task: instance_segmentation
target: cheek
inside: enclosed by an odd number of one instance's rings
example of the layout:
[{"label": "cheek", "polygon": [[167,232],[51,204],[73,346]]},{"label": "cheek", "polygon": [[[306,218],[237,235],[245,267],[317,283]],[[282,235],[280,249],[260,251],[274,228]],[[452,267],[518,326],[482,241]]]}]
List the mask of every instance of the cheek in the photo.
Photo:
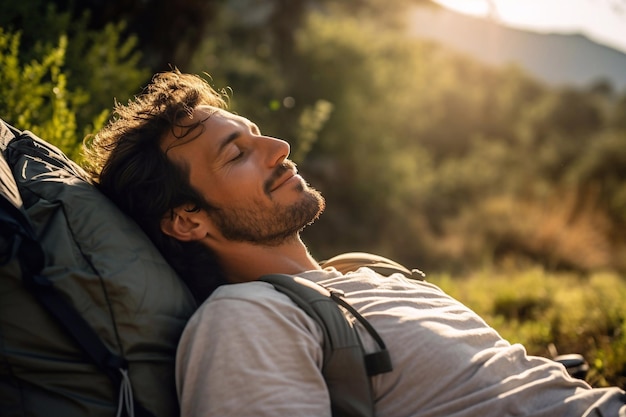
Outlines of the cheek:
[{"label": "cheek", "polygon": [[264,194],[264,185],[269,175],[264,175],[260,172],[257,165],[247,161],[245,162],[247,163],[239,164],[227,171],[224,177],[219,179],[223,189],[233,195],[254,196]]},{"label": "cheek", "polygon": [[265,184],[271,175],[270,171],[261,169],[257,160],[253,157],[234,163],[228,163],[212,170],[208,162],[202,159],[201,155],[188,155],[188,161],[194,163],[190,178],[192,185],[203,194],[208,201],[219,207],[234,205],[243,208],[251,204],[257,205],[268,199],[264,189]]},{"label": "cheek", "polygon": [[225,207],[230,206],[234,206],[242,208],[247,208],[251,206],[257,206],[261,204],[266,204],[267,198],[263,186],[263,178],[256,172],[237,172],[237,174],[234,169],[227,177],[214,177],[206,181],[201,185],[204,195],[219,206]]}]

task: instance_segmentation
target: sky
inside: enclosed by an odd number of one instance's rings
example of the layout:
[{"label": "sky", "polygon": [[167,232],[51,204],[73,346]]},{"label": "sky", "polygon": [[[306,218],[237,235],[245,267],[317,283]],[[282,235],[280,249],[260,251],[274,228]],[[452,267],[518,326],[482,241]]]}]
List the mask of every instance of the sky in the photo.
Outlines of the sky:
[{"label": "sky", "polygon": [[[619,50],[626,53],[626,0],[433,0],[438,3],[449,8],[468,14],[479,16],[490,16],[508,26],[521,29],[552,33],[581,33],[594,41]],[[490,13],[490,4],[494,6]]]}]

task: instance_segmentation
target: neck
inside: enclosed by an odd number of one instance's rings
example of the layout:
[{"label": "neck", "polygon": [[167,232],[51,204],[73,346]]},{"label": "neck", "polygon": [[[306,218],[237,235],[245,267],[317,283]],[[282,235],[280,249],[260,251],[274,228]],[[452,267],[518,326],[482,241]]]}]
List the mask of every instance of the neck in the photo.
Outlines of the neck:
[{"label": "neck", "polygon": [[245,282],[257,280],[260,276],[268,274],[297,274],[309,270],[320,269],[319,265],[311,255],[299,236],[291,240],[276,246],[269,246],[257,245],[245,242],[230,242],[225,245],[221,245],[217,252],[223,269],[230,282]]}]

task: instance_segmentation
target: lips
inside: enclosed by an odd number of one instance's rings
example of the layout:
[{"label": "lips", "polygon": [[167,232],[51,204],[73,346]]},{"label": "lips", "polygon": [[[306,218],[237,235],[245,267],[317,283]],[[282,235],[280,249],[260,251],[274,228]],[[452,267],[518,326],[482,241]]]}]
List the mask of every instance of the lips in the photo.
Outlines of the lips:
[{"label": "lips", "polygon": [[294,170],[288,170],[287,172],[278,178],[277,179],[277,180],[273,182],[273,184],[269,190],[269,192],[273,192],[296,175],[298,173]]},{"label": "lips", "polygon": [[278,166],[274,170],[264,184],[264,192],[268,195],[296,176],[297,176],[298,172],[296,165],[291,161],[286,159]]}]

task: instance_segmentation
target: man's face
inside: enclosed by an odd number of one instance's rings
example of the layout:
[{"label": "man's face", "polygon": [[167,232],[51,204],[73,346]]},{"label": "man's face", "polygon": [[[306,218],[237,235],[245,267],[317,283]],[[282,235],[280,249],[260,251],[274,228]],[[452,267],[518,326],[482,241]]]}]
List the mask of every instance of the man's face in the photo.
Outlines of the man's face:
[{"label": "man's face", "polygon": [[235,241],[243,241],[266,245],[276,245],[296,236],[299,231],[318,217],[324,209],[324,199],[317,191],[309,187],[297,173],[295,165],[287,159],[290,149],[287,142],[261,135],[256,125],[244,118],[225,111],[208,106],[200,106],[194,112],[193,120],[188,120],[189,124],[202,120],[203,131],[195,130],[186,137],[178,138],[171,134],[163,140],[161,146],[171,161],[188,167],[191,185],[202,194],[209,205],[218,209],[209,213],[209,217],[219,229],[224,238]]}]

